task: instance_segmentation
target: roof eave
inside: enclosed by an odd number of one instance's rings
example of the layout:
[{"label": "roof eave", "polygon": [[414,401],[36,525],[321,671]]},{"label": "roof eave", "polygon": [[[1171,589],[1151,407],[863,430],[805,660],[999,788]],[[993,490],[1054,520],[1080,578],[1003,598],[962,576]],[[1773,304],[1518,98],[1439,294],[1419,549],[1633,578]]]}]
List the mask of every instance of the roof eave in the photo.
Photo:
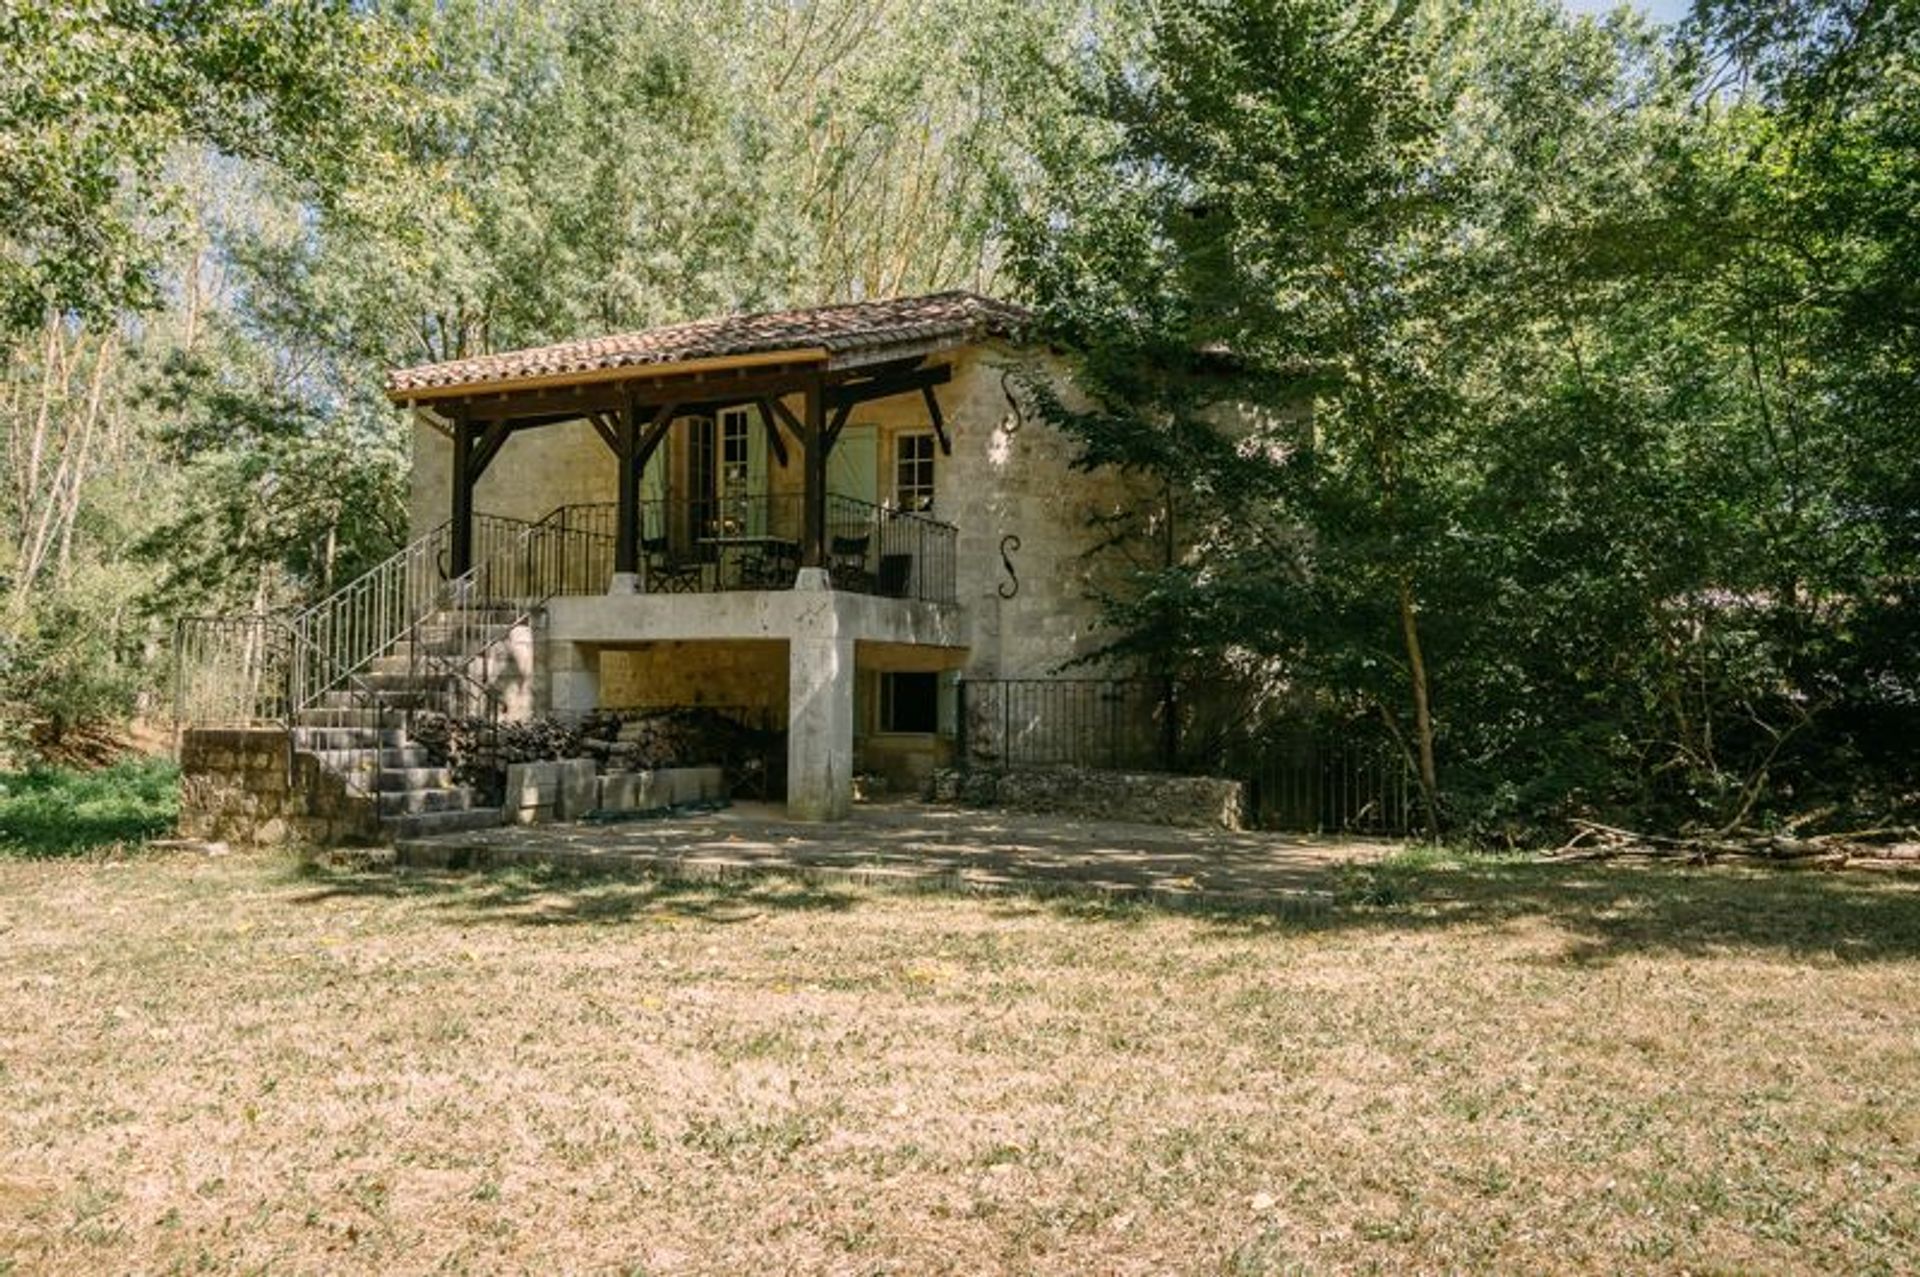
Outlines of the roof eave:
[{"label": "roof eave", "polygon": [[387,388],[386,397],[396,405],[422,405],[482,395],[496,395],[520,391],[560,389],[761,368],[786,364],[829,365],[831,353],[821,347],[807,347],[688,360],[638,363],[531,376],[471,380],[437,385]]}]

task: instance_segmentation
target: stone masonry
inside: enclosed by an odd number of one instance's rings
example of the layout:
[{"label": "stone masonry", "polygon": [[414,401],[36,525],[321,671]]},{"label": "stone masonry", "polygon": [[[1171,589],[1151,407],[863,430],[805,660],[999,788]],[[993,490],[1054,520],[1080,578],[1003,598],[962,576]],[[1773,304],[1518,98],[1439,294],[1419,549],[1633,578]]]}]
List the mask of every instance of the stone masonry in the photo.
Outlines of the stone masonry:
[{"label": "stone masonry", "polygon": [[184,732],[180,755],[182,778],[180,829],[182,836],[264,846],[295,844],[334,845],[371,841],[378,836],[378,813],[373,799],[350,792],[343,777],[323,767],[311,754],[293,754],[287,732],[277,729],[195,729]]},{"label": "stone masonry", "polygon": [[934,801],[1011,810],[1193,828],[1215,828],[1237,831],[1244,827],[1245,801],[1241,782],[1217,778],[1059,767],[1000,771],[943,769],[934,774]]}]

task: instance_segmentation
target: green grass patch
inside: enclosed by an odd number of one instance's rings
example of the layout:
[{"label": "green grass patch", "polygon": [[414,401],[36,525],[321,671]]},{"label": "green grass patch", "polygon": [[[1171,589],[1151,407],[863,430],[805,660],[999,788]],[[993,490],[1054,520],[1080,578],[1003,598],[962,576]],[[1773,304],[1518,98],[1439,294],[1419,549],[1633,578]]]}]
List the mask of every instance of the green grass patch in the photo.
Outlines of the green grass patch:
[{"label": "green grass patch", "polygon": [[0,773],[0,855],[40,858],[65,856],[145,841],[170,831],[178,816],[179,780],[177,767],[168,760],[131,759],[100,770],[36,769],[21,773]]}]

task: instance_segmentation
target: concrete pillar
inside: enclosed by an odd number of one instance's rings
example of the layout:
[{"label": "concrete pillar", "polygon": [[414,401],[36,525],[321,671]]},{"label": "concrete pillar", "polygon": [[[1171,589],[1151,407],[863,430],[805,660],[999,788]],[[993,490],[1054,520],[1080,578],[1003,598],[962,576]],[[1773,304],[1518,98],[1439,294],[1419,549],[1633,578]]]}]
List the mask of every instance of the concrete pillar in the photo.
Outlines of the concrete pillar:
[{"label": "concrete pillar", "polygon": [[551,641],[544,644],[548,679],[550,714],[562,722],[575,724],[600,705],[600,653],[598,647],[562,641]]},{"label": "concrete pillar", "polygon": [[854,712],[854,642],[835,633],[794,636],[790,641],[787,795],[788,816],[798,820],[840,820],[848,816],[852,803]]}]

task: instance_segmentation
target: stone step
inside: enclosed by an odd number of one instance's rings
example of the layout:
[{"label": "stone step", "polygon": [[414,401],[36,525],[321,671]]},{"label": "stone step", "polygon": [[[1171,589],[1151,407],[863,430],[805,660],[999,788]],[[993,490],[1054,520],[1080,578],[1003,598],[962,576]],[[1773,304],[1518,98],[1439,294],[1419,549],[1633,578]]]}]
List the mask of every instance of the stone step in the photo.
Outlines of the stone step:
[{"label": "stone step", "polygon": [[450,769],[443,767],[420,767],[382,768],[378,771],[375,787],[382,792],[424,789],[448,788],[453,784]]},{"label": "stone step", "polygon": [[340,711],[310,710],[300,712],[293,730],[295,748],[311,750],[403,746],[406,742],[405,733],[398,726],[379,726],[379,715],[355,713],[351,716],[359,720],[348,722],[338,721],[347,713]]},{"label": "stone step", "polygon": [[380,713],[385,711],[390,719],[406,709],[439,709],[445,681],[437,681],[432,688],[374,688],[371,701],[353,692],[331,692],[323,694],[315,705],[299,712],[299,720],[304,723],[308,714],[318,711],[344,715],[360,714],[362,718],[343,720],[342,725],[368,725],[377,721]]},{"label": "stone step", "polygon": [[394,840],[418,838],[496,827],[504,822],[501,808],[493,807],[409,814],[382,819],[382,831]]},{"label": "stone step", "polygon": [[302,751],[313,755],[325,766],[334,771],[424,768],[431,765],[430,754],[424,746],[414,745],[373,747],[369,745],[353,745],[345,747],[307,748]]},{"label": "stone step", "polygon": [[464,786],[454,786],[446,788],[416,789],[382,792],[377,795],[378,809],[382,818],[419,814],[465,811],[472,807],[474,797],[471,790]]},{"label": "stone step", "polygon": [[404,670],[394,671],[368,671],[363,674],[362,683],[383,701],[388,700],[391,693],[436,692],[444,686],[446,674],[442,671],[432,669]]}]

